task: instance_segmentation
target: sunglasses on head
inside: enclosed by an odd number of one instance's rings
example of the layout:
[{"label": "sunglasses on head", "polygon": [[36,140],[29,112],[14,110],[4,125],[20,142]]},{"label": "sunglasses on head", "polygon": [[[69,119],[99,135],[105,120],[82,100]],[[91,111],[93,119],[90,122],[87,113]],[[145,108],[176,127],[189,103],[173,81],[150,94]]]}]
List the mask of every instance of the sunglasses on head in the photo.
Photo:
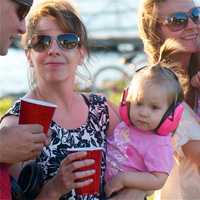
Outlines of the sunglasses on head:
[{"label": "sunglasses on head", "polygon": [[186,13],[187,12],[177,12],[173,13],[166,17],[163,23],[164,25],[168,26],[169,29],[173,32],[179,31],[182,30],[187,27],[189,21],[189,17],[195,24],[200,24],[200,7],[195,7],[190,10],[190,11]]},{"label": "sunglasses on head", "polygon": [[25,4],[19,2],[15,0],[11,0],[14,2],[18,5],[17,10],[17,15],[20,21],[24,20],[24,19],[27,15],[31,7],[32,6],[29,6]]},{"label": "sunglasses on head", "polygon": [[68,33],[64,34],[61,34],[55,37],[47,35],[36,35],[30,40],[28,44],[28,48],[32,48],[34,50],[38,52],[41,52],[46,50],[50,48],[53,40],[56,40],[58,47],[63,50],[73,49],[77,47],[80,41],[80,39],[76,34],[72,33]]}]

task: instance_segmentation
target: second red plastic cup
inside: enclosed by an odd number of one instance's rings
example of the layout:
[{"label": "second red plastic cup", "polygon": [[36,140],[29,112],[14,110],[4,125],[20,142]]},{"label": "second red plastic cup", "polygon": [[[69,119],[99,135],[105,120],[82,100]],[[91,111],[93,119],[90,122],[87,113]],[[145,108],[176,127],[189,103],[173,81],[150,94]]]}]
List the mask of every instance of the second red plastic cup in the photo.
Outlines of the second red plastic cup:
[{"label": "second red plastic cup", "polygon": [[27,98],[22,98],[21,100],[20,111],[19,120],[19,124],[38,124],[42,125],[44,129],[44,133],[46,133],[47,135],[49,127],[52,120],[52,118],[56,108],[56,105],[49,102],[35,99]]},{"label": "second red plastic cup", "polygon": [[77,194],[82,195],[92,194],[96,194],[100,192],[100,184],[101,170],[102,152],[102,148],[78,148],[76,149],[72,149],[68,151],[76,152],[81,151],[85,151],[87,152],[87,156],[83,158],[86,159],[94,159],[95,161],[95,163],[89,166],[80,168],[81,171],[90,170],[92,169],[95,170],[95,174],[92,175],[85,178],[83,178],[76,181],[81,181],[86,180],[90,178],[94,179],[93,180],[93,182],[87,186],[82,187],[80,188],[76,188],[75,190]]}]

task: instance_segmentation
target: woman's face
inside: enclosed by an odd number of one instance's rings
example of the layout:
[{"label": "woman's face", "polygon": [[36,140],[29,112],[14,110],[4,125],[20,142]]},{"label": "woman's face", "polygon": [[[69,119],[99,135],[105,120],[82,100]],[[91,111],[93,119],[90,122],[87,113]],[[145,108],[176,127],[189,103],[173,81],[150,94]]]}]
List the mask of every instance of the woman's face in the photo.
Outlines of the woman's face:
[{"label": "woman's face", "polygon": [[83,48],[78,46],[72,49],[63,49],[59,47],[56,40],[57,36],[61,34],[65,34],[57,24],[55,19],[50,17],[43,17],[39,22],[36,28],[36,35],[47,35],[52,37],[53,39],[51,43],[50,47],[43,51],[39,52],[33,49],[32,48],[28,50],[27,55],[29,61],[34,70],[35,74],[36,81],[42,81],[48,84],[52,82],[54,83],[61,82],[68,80],[74,80],[75,73],[77,66],[83,63],[85,50]]},{"label": "woman's face", "polygon": [[[162,39],[165,40],[169,38],[177,39],[183,46],[187,51],[192,53],[196,51],[198,47],[198,43],[197,40],[199,36],[200,26],[200,25],[195,24],[189,17],[188,25],[187,23],[186,27],[180,30],[176,31],[172,31],[169,26],[168,26],[164,24],[160,24],[160,28],[159,29],[161,36]],[[188,13],[191,9],[195,7],[200,6],[200,4],[191,0],[167,0],[163,3],[159,4],[158,14],[160,19],[165,19],[165,17],[169,16],[174,13],[179,12],[183,12]]]}]

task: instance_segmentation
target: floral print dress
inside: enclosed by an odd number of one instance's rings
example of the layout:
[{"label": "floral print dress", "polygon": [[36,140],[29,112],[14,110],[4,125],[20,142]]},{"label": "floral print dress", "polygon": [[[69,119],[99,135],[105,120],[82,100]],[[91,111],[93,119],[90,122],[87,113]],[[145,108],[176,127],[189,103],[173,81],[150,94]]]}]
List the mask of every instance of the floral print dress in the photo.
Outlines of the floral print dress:
[{"label": "floral print dress", "polygon": [[[72,192],[67,193],[60,198],[60,200],[97,200],[104,199],[104,191],[103,189],[104,185],[105,163],[106,141],[106,132],[108,128],[109,122],[109,118],[108,109],[107,105],[106,98],[102,96],[94,94],[91,94],[87,97],[82,95],[85,101],[89,108],[88,117],[85,123],[78,128],[72,129],[67,129],[60,126],[56,122],[52,121],[50,128],[52,132],[49,145],[43,148],[41,155],[37,158],[37,162],[42,166],[44,173],[44,180],[46,181],[56,175],[58,169],[61,161],[70,153],[67,149],[76,148],[95,147],[99,147],[103,148],[103,157],[101,165],[101,175],[100,194],[80,196],[76,194],[75,190],[70,191]],[[8,112],[7,115],[14,115],[18,116],[20,108],[20,100],[18,100]],[[77,113],[78,116],[81,113]]]}]

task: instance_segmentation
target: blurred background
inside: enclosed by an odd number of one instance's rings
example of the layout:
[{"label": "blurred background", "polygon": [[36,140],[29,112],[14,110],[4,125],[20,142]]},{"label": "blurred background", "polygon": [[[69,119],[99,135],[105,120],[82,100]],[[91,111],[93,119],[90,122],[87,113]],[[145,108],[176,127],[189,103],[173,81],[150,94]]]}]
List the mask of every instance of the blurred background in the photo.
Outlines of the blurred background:
[{"label": "blurred background", "polygon": [[[138,38],[137,23],[137,12],[139,4],[139,1],[127,0],[103,0],[99,1],[95,0],[73,0],[72,2],[79,11],[82,18],[88,30],[90,46],[92,51],[90,60],[87,63],[87,70],[85,67],[81,67],[77,73],[77,87],[79,90],[88,91],[103,92],[115,103],[119,102],[119,97],[123,88],[127,85],[133,73],[135,66],[143,65],[146,61],[141,40]],[[4,112],[13,100],[23,95],[28,89],[28,64],[23,50],[20,48],[19,41],[15,41],[7,56],[0,57],[0,67],[1,71],[0,76],[0,112]],[[34,0],[35,5],[42,0]]]}]

